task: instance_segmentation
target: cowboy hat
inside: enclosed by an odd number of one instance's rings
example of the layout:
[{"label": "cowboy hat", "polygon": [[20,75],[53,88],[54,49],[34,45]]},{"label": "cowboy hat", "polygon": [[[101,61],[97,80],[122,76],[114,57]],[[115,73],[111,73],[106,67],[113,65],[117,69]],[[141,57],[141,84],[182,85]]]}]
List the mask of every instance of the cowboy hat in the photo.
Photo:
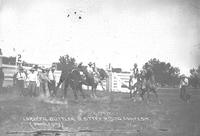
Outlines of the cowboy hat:
[{"label": "cowboy hat", "polygon": [[184,78],[186,78],[186,76],[187,75],[183,74],[179,77]]},{"label": "cowboy hat", "polygon": [[91,66],[92,66],[92,62],[89,62],[88,65]]}]

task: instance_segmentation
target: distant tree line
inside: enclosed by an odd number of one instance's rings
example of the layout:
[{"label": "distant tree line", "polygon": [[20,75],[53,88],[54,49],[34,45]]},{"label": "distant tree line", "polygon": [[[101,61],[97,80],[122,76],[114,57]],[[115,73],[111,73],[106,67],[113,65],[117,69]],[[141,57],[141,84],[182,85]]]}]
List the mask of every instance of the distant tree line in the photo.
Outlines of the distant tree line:
[{"label": "distant tree line", "polygon": [[[151,59],[147,62],[147,63],[152,69],[155,76],[155,79],[157,83],[161,86],[172,86],[174,87],[179,85],[180,79],[180,69],[177,67],[172,66],[170,63],[163,62],[155,58]],[[144,64],[143,69],[145,69],[146,68]]]},{"label": "distant tree line", "polygon": [[77,67],[77,64],[75,58],[71,57],[67,54],[68,55],[60,56],[59,61],[58,63],[53,63],[57,66],[57,70],[65,71],[69,71],[75,67]]},{"label": "distant tree line", "polygon": [[200,66],[199,66],[195,69],[196,68],[190,69],[190,85],[195,88],[199,88],[200,86]]}]

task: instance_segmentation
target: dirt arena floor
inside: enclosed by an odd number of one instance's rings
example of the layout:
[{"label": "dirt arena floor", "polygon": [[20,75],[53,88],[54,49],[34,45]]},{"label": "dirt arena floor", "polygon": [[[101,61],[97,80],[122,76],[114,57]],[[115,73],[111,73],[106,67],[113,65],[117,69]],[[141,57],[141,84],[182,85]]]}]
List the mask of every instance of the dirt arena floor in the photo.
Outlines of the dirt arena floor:
[{"label": "dirt arena floor", "polygon": [[51,136],[107,136],[200,136],[200,89],[189,89],[188,92],[191,96],[191,99],[189,103],[183,102],[179,97],[179,89],[158,89],[159,99],[161,103],[158,103],[152,94],[150,103],[138,101],[134,102],[129,97],[129,93],[103,92],[97,92],[98,98],[94,99],[90,98],[90,90],[84,90],[87,96],[85,100],[80,96],[78,101],[75,101],[72,91],[70,89],[68,95],[68,100],[62,100],[61,98],[62,94],[61,89],[58,93],[58,99],[49,99],[38,97],[32,98],[28,96],[25,97],[19,96],[15,89],[10,89],[0,93],[0,136],[44,136],[42,135]]}]

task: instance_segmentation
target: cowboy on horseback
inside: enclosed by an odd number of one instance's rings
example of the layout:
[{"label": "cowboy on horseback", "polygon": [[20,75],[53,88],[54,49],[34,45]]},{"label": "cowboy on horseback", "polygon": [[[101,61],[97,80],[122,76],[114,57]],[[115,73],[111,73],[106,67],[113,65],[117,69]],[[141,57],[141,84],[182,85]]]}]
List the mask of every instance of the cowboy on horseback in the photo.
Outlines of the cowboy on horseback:
[{"label": "cowboy on horseback", "polygon": [[89,73],[91,77],[93,77],[94,71],[93,72],[92,62],[89,62],[87,68],[87,72]]},{"label": "cowboy on horseback", "polygon": [[94,79],[97,83],[99,80],[99,73],[95,64],[96,63],[89,62],[87,68],[87,72],[89,73],[89,77],[92,79]]}]

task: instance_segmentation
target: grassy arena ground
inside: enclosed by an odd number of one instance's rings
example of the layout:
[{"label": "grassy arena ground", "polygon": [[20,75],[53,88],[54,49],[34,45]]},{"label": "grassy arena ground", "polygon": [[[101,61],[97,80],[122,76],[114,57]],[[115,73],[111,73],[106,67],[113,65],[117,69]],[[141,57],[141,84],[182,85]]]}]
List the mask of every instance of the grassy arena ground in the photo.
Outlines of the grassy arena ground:
[{"label": "grassy arena ground", "polygon": [[[81,96],[79,101],[75,101],[71,90],[69,90],[68,101],[64,103],[52,103],[44,101],[38,98],[22,97],[18,96],[15,90],[9,90],[6,92],[0,94],[0,136],[5,136],[9,135],[18,136],[30,136],[34,134],[5,134],[9,131],[30,131],[42,129],[52,129],[73,131],[86,130],[104,130],[104,132],[89,132],[81,133],[61,134],[59,135],[65,136],[69,135],[70,136],[200,136],[200,90],[190,89],[188,91],[191,95],[191,99],[190,103],[185,103],[179,99],[179,89],[159,89],[158,91],[159,97],[162,103],[158,104],[152,96],[152,101],[148,104],[145,102],[134,102],[129,99],[129,95],[126,93],[112,93],[98,92],[99,97],[95,100],[89,97],[90,91],[84,90],[87,95],[87,99],[83,100]],[[60,91],[57,97],[60,97],[62,93]]]}]

